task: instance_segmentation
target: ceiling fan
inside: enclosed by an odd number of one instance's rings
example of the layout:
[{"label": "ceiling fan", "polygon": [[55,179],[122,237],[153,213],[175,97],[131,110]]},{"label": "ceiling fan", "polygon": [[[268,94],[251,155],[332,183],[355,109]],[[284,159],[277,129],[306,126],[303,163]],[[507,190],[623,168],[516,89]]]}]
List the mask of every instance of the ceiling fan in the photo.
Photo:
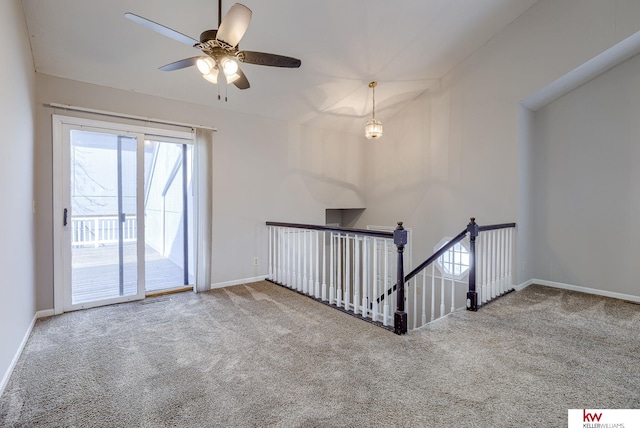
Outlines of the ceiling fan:
[{"label": "ceiling fan", "polygon": [[237,3],[232,6],[226,15],[222,19],[222,0],[218,2],[218,30],[206,30],[201,33],[199,41],[165,26],[130,12],[125,13],[125,17],[132,21],[158,33],[201,50],[204,55],[184,59],[159,67],[164,71],[172,71],[196,65],[205,79],[213,83],[218,83],[219,71],[223,74],[227,83],[232,83],[240,89],[247,89],[251,86],[235,59],[243,63],[286,68],[298,68],[301,64],[300,59],[269,53],[239,50],[238,44],[248,28],[252,15],[251,10],[242,4]]}]

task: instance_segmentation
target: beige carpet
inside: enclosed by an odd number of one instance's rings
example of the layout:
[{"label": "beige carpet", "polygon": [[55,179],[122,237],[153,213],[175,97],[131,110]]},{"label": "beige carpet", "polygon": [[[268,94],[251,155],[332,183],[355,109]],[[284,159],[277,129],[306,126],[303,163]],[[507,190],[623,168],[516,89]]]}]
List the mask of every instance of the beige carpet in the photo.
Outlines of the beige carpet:
[{"label": "beige carpet", "polygon": [[476,313],[462,311],[401,337],[272,284],[260,282],[195,295],[191,292],[77,312],[40,320],[35,327],[4,394],[0,398],[0,426],[208,427],[213,426],[357,426],[462,427],[567,426],[567,408],[640,408],[640,306],[621,301],[536,286],[508,295]]}]

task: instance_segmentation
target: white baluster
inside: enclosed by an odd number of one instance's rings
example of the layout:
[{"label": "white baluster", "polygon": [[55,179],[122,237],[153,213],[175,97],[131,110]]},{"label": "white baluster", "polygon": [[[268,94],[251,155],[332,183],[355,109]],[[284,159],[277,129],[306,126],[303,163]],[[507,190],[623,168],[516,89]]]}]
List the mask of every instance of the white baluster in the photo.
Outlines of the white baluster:
[{"label": "white baluster", "polygon": [[475,247],[475,258],[472,262],[469,255],[469,262],[474,264],[476,269],[476,283],[477,303],[479,307],[482,302],[482,291],[481,280],[480,280],[482,272],[481,263],[482,263],[481,256],[479,249],[481,240],[479,240],[479,234],[476,238]]},{"label": "white baluster", "polygon": [[292,279],[292,266],[291,253],[292,255],[291,247],[292,243],[291,238],[292,234],[291,229],[286,228],[286,239],[287,245],[286,243],[287,252],[286,256],[287,270],[285,278],[286,284],[290,288],[292,283],[291,277]]},{"label": "white baluster", "polygon": [[329,272],[330,276],[329,302],[328,303],[333,304],[335,296],[335,282],[334,259],[334,246],[335,236],[333,232],[331,232],[330,239],[330,268]]},{"label": "white baluster", "polygon": [[271,254],[273,266],[273,279],[275,282],[282,283],[282,280],[278,278],[278,264],[277,260],[278,254],[278,234],[282,233],[280,227],[273,227],[273,245],[271,249],[272,254]]},{"label": "white baluster", "polygon": [[312,232],[307,230],[305,234],[308,242],[308,246],[306,247],[308,250],[307,256],[308,264],[308,273],[307,280],[304,285],[306,289],[306,294],[311,295],[313,294],[313,263]]},{"label": "white baluster", "polygon": [[[413,328],[417,328],[418,316],[418,282],[417,278],[412,280],[413,282]],[[412,281],[409,281],[409,285],[410,283]],[[408,289],[411,290],[411,287]]]},{"label": "white baluster", "polygon": [[373,253],[372,276],[373,296],[372,301],[372,314],[371,318],[375,321],[377,321],[379,316],[379,305],[377,300],[380,296],[380,293],[378,291],[378,242],[377,238],[373,238],[373,247],[372,251]]},{"label": "white baluster", "polygon": [[287,285],[290,289],[293,284],[294,273],[293,264],[293,250],[292,252],[293,238],[292,240],[293,233],[292,229],[288,229],[287,235],[288,249],[288,268]]},{"label": "white baluster", "polygon": [[289,229],[290,253],[290,280],[287,284],[289,288],[293,289],[295,288],[296,276],[297,275],[295,254],[296,254],[295,248],[296,238],[295,229]]},{"label": "white baluster", "polygon": [[300,230],[297,230],[296,233],[297,237],[296,238],[296,254],[297,274],[296,285],[295,289],[301,292],[302,286],[302,263],[301,259],[302,259],[301,253],[302,245],[302,235]]},{"label": "white baluster", "polygon": [[389,286],[388,283],[388,259],[389,255],[388,248],[388,239],[384,239],[384,284],[383,291],[385,299],[384,300],[384,312],[383,325],[388,325],[389,309],[389,304],[390,296],[387,294]]},{"label": "white baluster", "polygon": [[504,279],[506,275],[507,261],[507,252],[506,229],[500,229],[500,294],[504,294]]},{"label": "white baluster", "polygon": [[455,245],[453,246],[451,250],[453,258],[452,261],[451,283],[451,308],[450,312],[453,312],[455,309],[455,283],[456,261],[456,252]]},{"label": "white baluster", "polygon": [[502,230],[499,229],[495,231],[497,240],[496,243],[496,286],[497,290],[496,292],[496,296],[500,296],[502,293],[502,249]]},{"label": "white baluster", "polygon": [[272,246],[273,268],[273,279],[276,283],[278,282],[277,261],[277,241],[278,237],[279,229],[278,227],[274,227],[273,238]]},{"label": "white baluster", "polygon": [[272,226],[268,226],[268,266],[269,271],[268,278],[273,281],[274,280],[273,273],[272,257],[273,257],[272,245],[273,241],[273,231],[274,227]]},{"label": "white baluster", "polygon": [[301,289],[302,292],[305,293],[307,292],[307,237],[307,231],[303,229],[302,234],[302,257],[303,271]]},{"label": "white baluster", "polygon": [[322,300],[325,301],[327,300],[327,293],[326,286],[327,288],[326,279],[326,232],[323,231],[322,234],[322,270]]},{"label": "white baluster", "polygon": [[507,261],[507,275],[508,285],[511,290],[513,284],[512,279],[512,265],[513,259],[512,261],[513,241],[513,233],[514,229],[512,228],[507,229],[508,236]]},{"label": "white baluster", "polygon": [[360,259],[359,243],[359,239],[356,234],[354,237],[354,259],[353,268],[354,272],[353,293],[353,311],[356,315],[359,313],[360,295],[359,291],[360,287],[359,277]]},{"label": "white baluster", "polygon": [[430,316],[430,320],[433,321],[435,317],[435,262],[431,264],[432,275],[431,292],[431,305],[430,309],[431,311]]},{"label": "white baluster", "polygon": [[503,295],[506,290],[505,286],[506,272],[507,248],[507,243],[506,239],[507,235],[507,229],[500,229],[501,239],[501,271],[500,290]]},{"label": "white baluster", "polygon": [[337,261],[337,281],[336,304],[337,306],[341,306],[342,296],[342,247],[343,241],[340,233],[338,233],[338,238]]},{"label": "white baluster", "polygon": [[423,279],[422,286],[422,309],[421,314],[422,312],[421,322],[420,326],[421,326],[425,325],[427,321],[426,320],[427,316],[426,315],[426,285],[427,273],[427,269],[425,268],[422,272]]},{"label": "white baluster", "polygon": [[343,294],[344,302],[344,307],[347,311],[350,309],[351,295],[352,290],[351,289],[351,239],[349,235],[345,235],[345,268],[344,291],[344,296]]},{"label": "white baluster", "polygon": [[[441,294],[440,313],[440,317],[444,316],[445,314],[445,276],[444,269],[442,269],[441,276]],[[441,266],[444,266],[443,259],[441,256]]]},{"label": "white baluster", "polygon": [[320,258],[319,235],[319,231],[314,231],[315,238],[316,260],[315,266],[316,268],[314,288],[314,298],[320,298],[320,272],[319,274],[320,266],[320,262],[319,258]]},{"label": "white baluster", "polygon": [[283,259],[282,257],[283,253],[283,249],[284,229],[279,227],[277,232],[276,243],[276,251],[275,253],[277,266],[276,273],[276,282],[283,285],[284,279],[283,281],[284,268],[282,263]]},{"label": "white baluster", "polygon": [[314,295],[314,280],[313,276],[314,272],[313,263],[314,259],[313,254],[313,231],[308,231],[309,239],[309,277],[307,291],[307,295]]},{"label": "white baluster", "polygon": [[494,231],[495,235],[495,258],[496,262],[495,271],[495,279],[496,297],[500,296],[500,267],[500,255],[501,257],[500,250],[500,230]]},{"label": "white baluster", "polygon": [[497,276],[497,259],[496,244],[497,244],[495,231],[490,231],[491,241],[491,247],[490,251],[491,255],[491,299],[495,298],[497,294],[497,284],[496,280]]},{"label": "white baluster", "polygon": [[485,285],[486,269],[486,253],[484,250],[484,246],[486,241],[486,237],[483,233],[479,233],[478,236],[480,239],[476,248],[478,249],[477,252],[480,253],[479,265],[480,267],[480,273],[476,275],[479,283],[479,287],[481,290],[481,298],[482,299],[478,300],[480,306],[486,301],[486,289]]},{"label": "white baluster", "polygon": [[367,317],[369,314],[369,309],[368,305],[370,294],[368,279],[368,242],[369,238],[363,237],[362,242],[362,303],[361,308],[363,317]]}]

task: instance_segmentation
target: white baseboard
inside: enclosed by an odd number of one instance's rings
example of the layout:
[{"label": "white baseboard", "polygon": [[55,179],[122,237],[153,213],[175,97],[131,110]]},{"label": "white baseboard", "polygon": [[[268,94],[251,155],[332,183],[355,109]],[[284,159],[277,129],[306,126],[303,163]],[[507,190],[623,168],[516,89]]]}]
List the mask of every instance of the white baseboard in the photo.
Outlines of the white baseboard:
[{"label": "white baseboard", "polygon": [[55,315],[54,309],[50,309],[46,310],[36,311],[36,319],[44,318],[47,317]]},{"label": "white baseboard", "polygon": [[259,276],[255,277],[236,280],[214,283],[211,285],[211,289],[223,288],[226,287],[250,283],[262,281],[266,279],[269,275]]},{"label": "white baseboard", "polygon": [[529,280],[524,282],[523,283],[516,286],[514,286],[514,288],[516,291],[520,291],[533,284],[534,284],[534,280],[532,279]]},{"label": "white baseboard", "polygon": [[8,383],[12,373],[18,361],[27,342],[33,328],[37,319],[37,313],[33,318],[24,336],[22,341],[17,350],[9,366],[4,374],[0,383],[0,396],[2,395]]},{"label": "white baseboard", "polygon": [[590,288],[574,285],[550,281],[536,279],[532,279],[530,283],[556,288],[603,296],[639,303],[640,303],[640,296],[636,296],[620,293]]}]

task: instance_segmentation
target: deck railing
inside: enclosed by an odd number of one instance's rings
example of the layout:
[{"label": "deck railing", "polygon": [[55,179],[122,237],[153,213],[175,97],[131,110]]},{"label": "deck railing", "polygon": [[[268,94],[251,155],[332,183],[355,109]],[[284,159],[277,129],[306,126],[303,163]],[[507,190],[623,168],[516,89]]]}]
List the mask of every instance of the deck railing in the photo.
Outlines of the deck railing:
[{"label": "deck railing", "polygon": [[[89,246],[98,247],[105,244],[114,244],[119,242],[118,237],[119,232],[118,225],[118,215],[111,216],[83,216],[71,217],[72,245],[76,247],[85,246]],[[128,216],[124,218],[123,227],[123,242],[135,242],[137,237],[137,220],[136,216]]]},{"label": "deck railing", "polygon": [[[473,310],[514,289],[511,283],[511,269],[515,223],[478,227],[473,217],[467,227],[441,247],[431,256],[405,276],[403,251],[407,241],[407,232],[400,221],[394,232],[339,228],[299,224],[267,222],[269,233],[269,271],[268,280],[314,298],[319,301],[402,334],[466,306],[467,310]],[[468,272],[455,267],[461,265],[462,252],[458,246],[463,244],[468,249]]]}]

